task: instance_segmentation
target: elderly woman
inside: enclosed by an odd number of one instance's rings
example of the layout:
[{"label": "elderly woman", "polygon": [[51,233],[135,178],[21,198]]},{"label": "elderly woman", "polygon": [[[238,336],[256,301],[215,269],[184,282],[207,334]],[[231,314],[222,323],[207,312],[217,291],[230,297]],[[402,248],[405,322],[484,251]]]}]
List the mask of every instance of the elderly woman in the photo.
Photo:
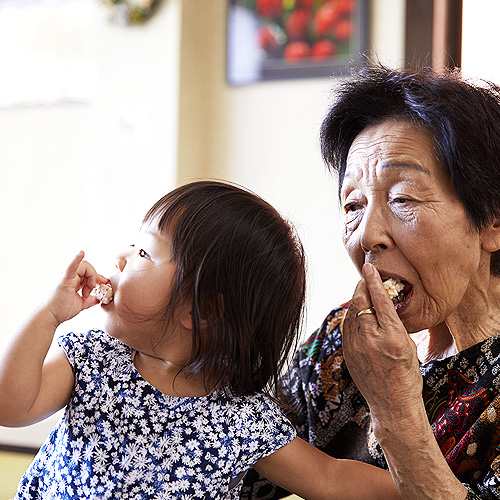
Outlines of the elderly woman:
[{"label": "elderly woman", "polygon": [[[337,173],[344,226],[343,242],[353,262],[363,276],[350,303],[331,312],[320,329],[304,343],[283,383],[299,433],[316,446],[337,457],[356,459],[389,469],[404,499],[461,500],[467,498],[500,499],[500,156],[500,89],[490,84],[483,88],[463,81],[456,74],[438,75],[425,71],[415,74],[393,71],[379,66],[366,69],[357,79],[341,84],[337,99],[323,122],[321,133],[322,151],[327,164]],[[249,476],[243,498],[279,498],[283,494],[260,478]],[[389,280],[397,296],[391,301],[382,283]]]}]

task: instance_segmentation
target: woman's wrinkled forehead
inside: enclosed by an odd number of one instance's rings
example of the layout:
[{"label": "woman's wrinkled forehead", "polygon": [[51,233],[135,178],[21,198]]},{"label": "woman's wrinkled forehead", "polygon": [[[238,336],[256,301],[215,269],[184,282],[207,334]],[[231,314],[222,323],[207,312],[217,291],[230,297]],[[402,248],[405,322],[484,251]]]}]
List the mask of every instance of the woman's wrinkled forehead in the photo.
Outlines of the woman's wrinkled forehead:
[{"label": "woman's wrinkled forehead", "polygon": [[436,162],[432,138],[429,132],[423,128],[401,121],[389,120],[369,127],[360,132],[351,145],[347,158],[343,181],[343,183],[348,180],[358,181],[362,178],[372,175],[380,175],[385,172],[392,171],[420,173],[421,174],[432,175],[432,167]]}]

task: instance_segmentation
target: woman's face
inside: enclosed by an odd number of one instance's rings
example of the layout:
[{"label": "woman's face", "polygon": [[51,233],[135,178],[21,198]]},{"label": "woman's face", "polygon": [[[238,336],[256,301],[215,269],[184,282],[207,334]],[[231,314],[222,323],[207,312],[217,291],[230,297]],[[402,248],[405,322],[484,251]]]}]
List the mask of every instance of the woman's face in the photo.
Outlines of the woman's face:
[{"label": "woman's face", "polygon": [[432,138],[429,132],[404,121],[388,120],[364,129],[355,139],[350,148],[341,193],[344,222],[344,243],[351,258],[359,270],[366,261],[377,266],[383,280],[392,277],[406,283],[403,302],[397,307],[398,313],[408,331],[413,332],[434,326],[446,320],[451,313],[466,305],[467,290],[472,284],[480,264],[481,254],[480,233],[471,227],[462,204],[455,193],[450,180],[434,155]]}]

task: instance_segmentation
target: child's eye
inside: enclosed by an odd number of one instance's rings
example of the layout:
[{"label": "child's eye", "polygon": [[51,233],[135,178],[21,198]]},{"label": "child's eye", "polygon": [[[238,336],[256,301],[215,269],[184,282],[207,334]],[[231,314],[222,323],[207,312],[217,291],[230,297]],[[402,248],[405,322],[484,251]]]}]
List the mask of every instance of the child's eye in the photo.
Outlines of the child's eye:
[{"label": "child's eye", "polygon": [[143,258],[150,259],[150,257],[148,253],[143,249],[140,249],[138,253],[139,253],[139,256]]}]

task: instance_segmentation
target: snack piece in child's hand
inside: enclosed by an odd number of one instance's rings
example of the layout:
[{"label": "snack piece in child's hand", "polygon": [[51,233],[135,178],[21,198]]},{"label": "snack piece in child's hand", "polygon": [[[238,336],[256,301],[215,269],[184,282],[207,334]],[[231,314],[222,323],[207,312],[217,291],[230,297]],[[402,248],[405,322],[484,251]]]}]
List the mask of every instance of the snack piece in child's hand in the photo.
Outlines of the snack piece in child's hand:
[{"label": "snack piece in child's hand", "polygon": [[90,295],[95,297],[103,304],[109,304],[113,299],[113,291],[111,285],[107,284],[99,284],[92,290]]},{"label": "snack piece in child's hand", "polygon": [[388,294],[390,298],[394,301],[403,290],[404,288],[404,284],[399,281],[392,278],[390,278],[383,282],[383,285]]}]

